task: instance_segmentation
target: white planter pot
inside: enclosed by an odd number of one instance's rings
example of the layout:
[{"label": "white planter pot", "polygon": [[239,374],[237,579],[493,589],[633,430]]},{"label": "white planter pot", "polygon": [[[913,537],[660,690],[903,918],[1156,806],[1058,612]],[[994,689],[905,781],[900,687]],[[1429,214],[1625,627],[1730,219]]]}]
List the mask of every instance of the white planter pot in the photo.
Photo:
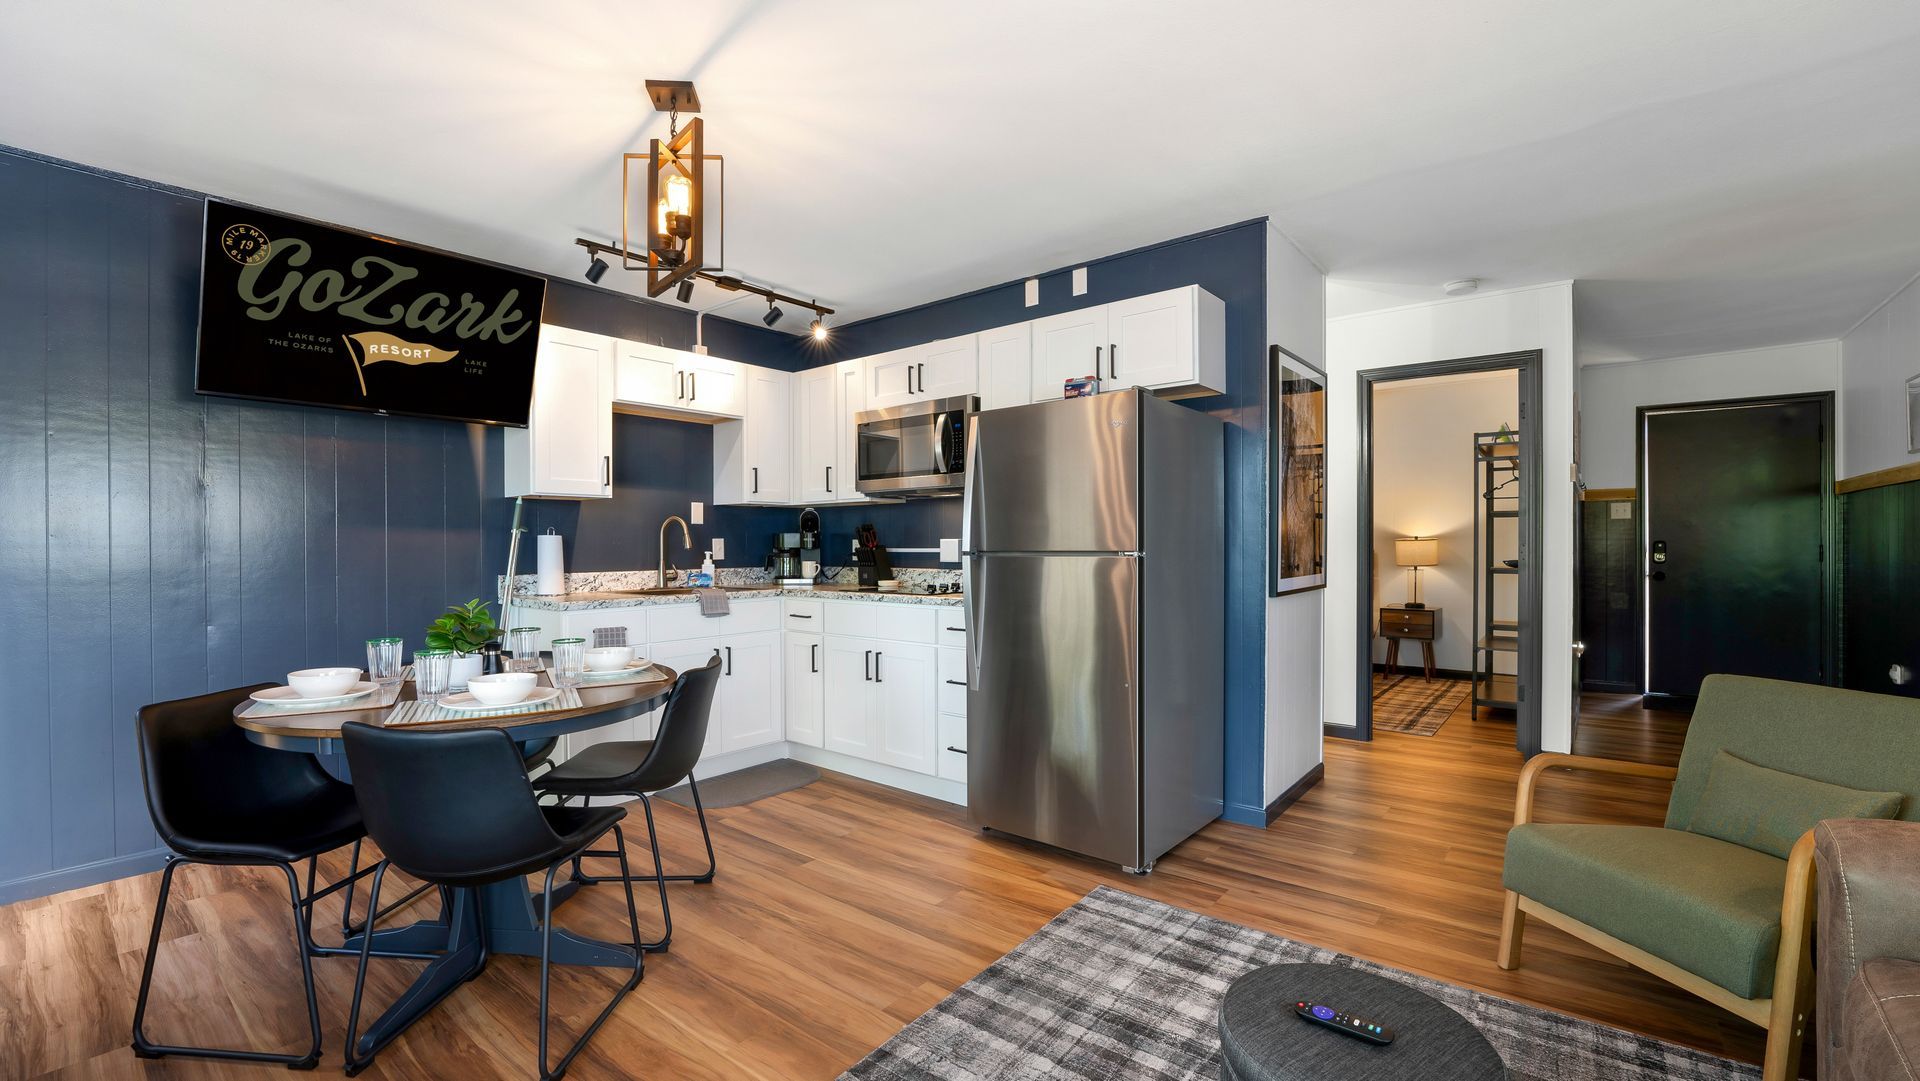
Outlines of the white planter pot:
[{"label": "white planter pot", "polygon": [[456,691],[464,690],[470,678],[481,675],[483,658],[480,653],[464,654],[455,653],[452,664],[450,683],[450,689]]}]

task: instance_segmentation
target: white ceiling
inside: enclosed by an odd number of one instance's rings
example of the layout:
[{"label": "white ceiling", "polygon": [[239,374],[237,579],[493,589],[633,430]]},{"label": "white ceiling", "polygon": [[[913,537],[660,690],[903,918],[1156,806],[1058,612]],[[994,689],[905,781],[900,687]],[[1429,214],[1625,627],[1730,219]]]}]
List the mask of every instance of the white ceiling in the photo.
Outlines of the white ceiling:
[{"label": "white ceiling", "polygon": [[572,274],[585,265],[573,236],[618,237],[618,156],[666,130],[641,93],[645,77],[697,79],[714,150],[728,157],[728,266],[860,318],[1217,225],[1268,214],[1337,280],[1335,312],[1438,296],[1442,280],[1475,275],[1489,288],[1574,278],[1581,349],[1588,358],[1669,356],[1836,336],[1920,269],[1920,5],[1908,0],[1384,0],[1340,3],[1299,0],[953,0],[472,3],[0,0],[0,142],[544,271]]}]

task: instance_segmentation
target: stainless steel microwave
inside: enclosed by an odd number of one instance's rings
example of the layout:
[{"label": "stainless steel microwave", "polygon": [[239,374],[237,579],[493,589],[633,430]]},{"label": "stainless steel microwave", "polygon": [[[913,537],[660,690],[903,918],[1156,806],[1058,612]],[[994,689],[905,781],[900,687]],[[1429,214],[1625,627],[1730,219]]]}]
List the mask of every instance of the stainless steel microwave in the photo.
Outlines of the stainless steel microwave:
[{"label": "stainless steel microwave", "polygon": [[915,403],[856,414],[856,489],[863,494],[894,497],[960,495],[964,480],[967,418],[978,411],[978,397],[969,395]]}]

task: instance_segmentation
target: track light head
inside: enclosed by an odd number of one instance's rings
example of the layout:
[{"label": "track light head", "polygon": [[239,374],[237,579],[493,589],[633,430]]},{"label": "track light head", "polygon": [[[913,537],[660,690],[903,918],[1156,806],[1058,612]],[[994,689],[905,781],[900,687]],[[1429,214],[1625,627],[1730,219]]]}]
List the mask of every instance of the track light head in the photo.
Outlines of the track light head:
[{"label": "track light head", "polygon": [[681,281],[677,288],[676,297],[682,303],[690,303],[694,289],[693,279],[689,278]]},{"label": "track light head", "polygon": [[763,323],[771,328],[783,317],[784,313],[779,307],[770,302],[768,312],[763,318]]},{"label": "track light head", "polygon": [[828,336],[828,329],[824,323],[820,318],[816,317],[809,325],[809,330],[812,338],[816,341],[824,341]]},{"label": "track light head", "polygon": [[598,284],[609,268],[609,264],[596,254],[592,258],[584,276],[591,283]]}]

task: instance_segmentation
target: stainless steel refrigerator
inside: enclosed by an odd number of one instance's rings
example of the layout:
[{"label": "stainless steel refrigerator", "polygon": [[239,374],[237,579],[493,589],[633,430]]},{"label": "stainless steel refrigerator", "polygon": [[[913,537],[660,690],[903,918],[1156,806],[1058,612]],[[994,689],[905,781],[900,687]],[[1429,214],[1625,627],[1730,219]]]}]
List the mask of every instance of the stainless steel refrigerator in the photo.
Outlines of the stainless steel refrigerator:
[{"label": "stainless steel refrigerator", "polygon": [[1223,428],[1219,420],[1136,389],[982,412],[971,420],[964,497],[964,584],[968,616],[968,799],[975,824],[1146,872],[1154,860],[1220,814],[1222,805],[1224,664],[1224,529]]}]

